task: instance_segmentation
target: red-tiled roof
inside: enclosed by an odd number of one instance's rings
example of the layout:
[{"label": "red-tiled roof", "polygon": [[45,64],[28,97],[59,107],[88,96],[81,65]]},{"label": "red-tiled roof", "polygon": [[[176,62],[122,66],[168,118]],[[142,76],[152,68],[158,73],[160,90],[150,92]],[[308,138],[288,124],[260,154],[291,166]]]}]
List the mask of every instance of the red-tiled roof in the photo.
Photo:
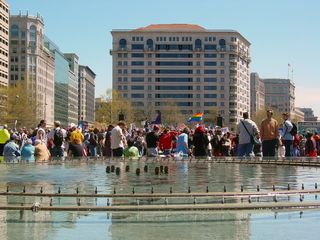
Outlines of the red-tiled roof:
[{"label": "red-tiled roof", "polygon": [[206,29],[198,25],[188,24],[152,24],[145,27],[140,28],[133,30],[136,31],[172,31],[176,32],[181,31],[188,31],[186,32],[193,31],[207,31]]}]

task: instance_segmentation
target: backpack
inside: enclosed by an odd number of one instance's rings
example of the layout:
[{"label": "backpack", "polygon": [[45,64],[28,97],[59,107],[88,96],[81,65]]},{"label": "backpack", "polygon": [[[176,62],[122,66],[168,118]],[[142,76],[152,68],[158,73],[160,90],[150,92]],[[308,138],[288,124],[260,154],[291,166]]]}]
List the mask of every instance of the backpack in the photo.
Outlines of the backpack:
[{"label": "backpack", "polygon": [[64,138],[63,133],[61,129],[57,129],[59,130],[55,130],[54,133],[54,137],[53,142],[55,146],[62,146]]},{"label": "backpack", "polygon": [[291,135],[294,136],[297,134],[297,128],[296,124],[292,122],[293,127],[290,132]]},{"label": "backpack", "polygon": [[91,133],[89,139],[89,144],[93,146],[97,146],[98,142],[97,135],[93,133]]}]

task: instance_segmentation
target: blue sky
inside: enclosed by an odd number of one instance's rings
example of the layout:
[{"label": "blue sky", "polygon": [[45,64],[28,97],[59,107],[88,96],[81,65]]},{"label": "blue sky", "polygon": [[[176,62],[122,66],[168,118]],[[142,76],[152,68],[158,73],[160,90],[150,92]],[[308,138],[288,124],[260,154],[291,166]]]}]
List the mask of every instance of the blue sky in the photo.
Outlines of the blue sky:
[{"label": "blue sky", "polygon": [[251,42],[251,71],[256,72],[263,78],[272,77],[287,78],[287,67],[289,62],[293,69],[293,79],[296,85],[296,105],[303,107],[312,107],[320,118],[320,78],[318,72],[320,65],[320,26],[319,21],[320,1],[316,0],[301,1],[297,0],[203,0],[196,1],[186,0],[162,0],[156,1],[148,0],[94,0],[90,1],[78,0],[7,0],[10,6],[11,14],[18,14],[21,9],[24,14],[28,9],[30,16],[39,13],[44,17],[45,25],[45,32],[60,48],[64,52],[76,52],[80,58],[80,64],[87,65],[97,74],[96,83],[96,95],[99,96],[112,86],[112,60],[109,54],[112,44],[112,40],[110,32],[113,29],[132,29],[156,23],[184,23],[197,24],[209,29],[233,29],[238,31]]}]

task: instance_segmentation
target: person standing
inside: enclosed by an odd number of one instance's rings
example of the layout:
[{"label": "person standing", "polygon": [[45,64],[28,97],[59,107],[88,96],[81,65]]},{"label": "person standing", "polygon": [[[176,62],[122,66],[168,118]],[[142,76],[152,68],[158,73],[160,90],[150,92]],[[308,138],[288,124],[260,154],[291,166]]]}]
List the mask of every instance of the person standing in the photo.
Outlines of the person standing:
[{"label": "person standing", "polygon": [[284,113],[282,114],[284,122],[283,123],[283,131],[281,136],[283,140],[285,148],[285,157],[290,157],[294,155],[292,153],[293,149],[293,143],[294,137],[291,133],[292,128],[293,130],[293,125],[291,121],[289,119],[289,113]]},{"label": "person standing", "polygon": [[204,128],[201,124],[200,127],[199,125],[195,130],[195,132],[193,138],[193,144],[194,146],[193,153],[195,157],[207,156],[208,154],[207,147],[209,143],[209,140]]},{"label": "person standing", "polygon": [[32,140],[31,139],[27,139],[21,151],[21,158],[22,160],[31,161],[35,161],[35,148],[32,144]]},{"label": "person standing", "polygon": [[5,145],[8,140],[10,140],[10,135],[7,129],[7,125],[5,125],[4,124],[3,129],[0,130],[0,156],[3,156],[3,150]]},{"label": "person standing", "polygon": [[274,157],[275,155],[276,145],[278,144],[279,140],[278,135],[279,137],[279,128],[277,120],[276,120],[272,117],[273,115],[273,111],[271,110],[267,110],[266,115],[267,113],[267,118],[262,121],[261,124],[260,131],[260,135],[262,143],[262,147],[263,157]]},{"label": "person standing", "polygon": [[154,157],[158,156],[158,147],[159,137],[158,133],[159,131],[159,127],[155,125],[152,131],[146,134],[146,138],[147,152],[147,156],[150,157]]},{"label": "person standing", "polygon": [[36,139],[38,139],[42,141],[43,143],[47,144],[46,128],[46,122],[45,120],[41,120],[38,126],[37,132],[36,135]]},{"label": "person standing", "polygon": [[189,150],[188,143],[188,138],[189,130],[188,128],[184,128],[181,134],[178,136],[177,143],[176,151],[177,153],[182,152],[183,156],[188,156],[190,152]]},{"label": "person standing", "polygon": [[112,129],[111,134],[111,147],[113,155],[113,157],[121,157],[123,156],[124,148],[126,144],[126,139],[123,133],[123,129],[124,130],[126,126],[124,122],[122,121],[120,121],[117,126]]},{"label": "person standing", "polygon": [[240,157],[247,156],[253,156],[253,152],[254,142],[252,142],[252,138],[259,135],[259,131],[257,126],[256,123],[249,119],[249,113],[244,111],[243,116],[244,120],[240,121],[240,122],[237,127],[237,133],[239,136],[238,154],[236,154]]},{"label": "person standing", "polygon": [[52,154],[52,157],[63,157],[64,155],[64,143],[65,139],[67,136],[66,131],[60,127],[60,121],[55,121],[54,124],[54,129],[50,131],[49,135],[48,133],[48,138],[51,143],[53,143],[51,154]]}]

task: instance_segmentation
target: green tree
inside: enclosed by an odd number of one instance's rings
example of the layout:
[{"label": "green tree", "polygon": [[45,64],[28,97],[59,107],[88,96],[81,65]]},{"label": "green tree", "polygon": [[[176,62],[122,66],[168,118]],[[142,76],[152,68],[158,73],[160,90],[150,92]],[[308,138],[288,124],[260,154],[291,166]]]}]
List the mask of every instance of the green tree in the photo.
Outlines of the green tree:
[{"label": "green tree", "polygon": [[185,116],[181,113],[181,109],[175,104],[177,103],[172,103],[168,102],[161,110],[162,124],[167,125],[172,125],[176,126],[179,123],[184,123],[186,120]]},{"label": "green tree", "polygon": [[214,106],[210,108],[208,113],[206,114],[204,114],[203,121],[206,125],[208,125],[212,123],[214,123],[216,125],[217,123],[218,111],[217,107]]},{"label": "green tree", "polygon": [[35,100],[26,90],[27,88],[25,83],[20,83],[1,90],[1,95],[7,96],[3,103],[4,107],[3,115],[1,113],[0,119],[1,123],[5,123],[14,128],[16,122],[16,128],[25,127],[30,128],[35,126],[38,120],[36,112],[37,106],[36,98]]}]

